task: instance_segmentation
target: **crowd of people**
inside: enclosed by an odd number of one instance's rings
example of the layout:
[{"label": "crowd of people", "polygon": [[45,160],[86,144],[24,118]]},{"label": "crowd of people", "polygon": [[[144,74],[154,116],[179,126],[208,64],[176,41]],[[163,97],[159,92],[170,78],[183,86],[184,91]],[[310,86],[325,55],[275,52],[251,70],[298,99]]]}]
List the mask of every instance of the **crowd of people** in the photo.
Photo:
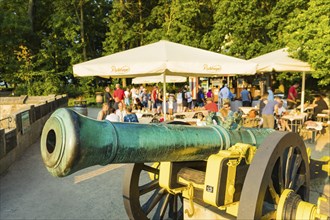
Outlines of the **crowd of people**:
[{"label": "crowd of people", "polygon": [[[241,126],[246,127],[254,127],[273,128],[285,131],[285,130],[292,131],[286,121],[281,118],[289,112],[287,111],[296,107],[298,95],[297,90],[299,83],[296,83],[289,88],[287,99],[287,110],[284,106],[283,100],[279,97],[274,95],[271,87],[268,87],[266,92],[259,99],[258,109],[253,109],[246,115],[242,118],[242,112],[231,111],[231,102],[234,96],[226,83],[218,91],[216,103],[214,93],[210,88],[206,93],[203,87],[198,88],[195,102],[193,102],[192,93],[188,85],[186,85],[176,91],[171,91],[165,97],[156,84],[150,91],[142,86],[138,88],[134,87],[123,90],[118,83],[115,89],[111,95],[110,88],[106,86],[104,95],[105,101],[98,115],[98,120],[106,120],[124,122],[138,122],[138,119],[133,110],[140,111],[148,111],[159,115],[163,113],[163,99],[166,99],[168,114],[172,115],[176,112],[183,112],[190,111],[197,108],[201,110],[207,110],[209,114],[208,120],[212,123],[220,124],[230,129],[235,129]],[[321,95],[316,95],[314,100],[315,108],[311,119],[315,120],[317,115],[329,106]],[[243,107],[251,107],[252,99],[251,93],[245,86],[240,94]]]},{"label": "crowd of people", "polygon": [[[105,100],[101,110],[98,115],[98,120],[102,120],[107,119],[107,117],[110,113],[117,114],[120,122],[125,122],[125,117],[130,111],[131,115],[133,110],[142,111],[150,111],[155,114],[163,114],[163,108],[162,108],[164,96],[162,92],[157,85],[153,86],[152,90],[150,91],[142,86],[138,88],[134,87],[130,89],[128,88],[124,91],[117,83],[112,95],[110,92],[110,88],[107,86],[105,89],[104,98]],[[177,106],[176,112],[185,112],[190,110],[193,108],[192,101],[193,101],[191,92],[188,86],[186,84],[183,88],[179,89],[176,93],[170,92],[166,98],[167,105],[169,114],[173,116],[174,110],[175,102]],[[111,119],[117,121],[113,116]],[[205,100],[203,97],[203,103]]]}]

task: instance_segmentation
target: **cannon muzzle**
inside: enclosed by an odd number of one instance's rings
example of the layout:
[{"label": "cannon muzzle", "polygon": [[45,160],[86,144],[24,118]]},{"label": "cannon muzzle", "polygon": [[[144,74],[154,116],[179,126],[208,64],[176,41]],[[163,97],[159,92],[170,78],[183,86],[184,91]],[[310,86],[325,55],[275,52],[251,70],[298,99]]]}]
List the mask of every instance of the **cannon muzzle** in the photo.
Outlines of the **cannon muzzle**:
[{"label": "cannon muzzle", "polygon": [[41,137],[41,154],[46,167],[53,176],[65,176],[82,169],[88,167],[95,165],[106,165],[112,163],[140,163],[169,161],[173,162],[186,161],[196,161],[205,160],[212,154],[228,148],[237,143],[246,143],[258,147],[267,135],[273,131],[272,129],[243,129],[236,131],[229,131],[220,126],[210,126],[200,127],[183,125],[161,124],[118,123],[114,123],[107,121],[98,121],[81,115],[70,109],[61,108],[55,111],[48,120],[43,129]]}]

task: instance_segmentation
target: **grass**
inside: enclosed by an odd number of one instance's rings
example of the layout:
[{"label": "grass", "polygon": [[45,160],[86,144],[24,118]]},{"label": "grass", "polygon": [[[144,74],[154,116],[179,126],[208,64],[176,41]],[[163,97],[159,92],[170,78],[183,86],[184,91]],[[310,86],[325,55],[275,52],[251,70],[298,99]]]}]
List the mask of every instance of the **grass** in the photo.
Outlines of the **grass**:
[{"label": "grass", "polygon": [[90,96],[92,97],[81,97],[73,98],[69,98],[68,103],[68,107],[73,107],[74,105],[74,101],[79,100],[83,100],[87,101],[87,106],[90,107],[99,107],[103,104],[96,103],[96,99],[95,96]]}]

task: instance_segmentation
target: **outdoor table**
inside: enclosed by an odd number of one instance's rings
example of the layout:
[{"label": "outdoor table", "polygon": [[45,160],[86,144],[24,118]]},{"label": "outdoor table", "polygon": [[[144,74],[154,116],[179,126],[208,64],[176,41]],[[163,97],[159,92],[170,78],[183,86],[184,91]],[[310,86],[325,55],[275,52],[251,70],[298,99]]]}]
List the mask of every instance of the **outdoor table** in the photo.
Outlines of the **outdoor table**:
[{"label": "outdoor table", "polygon": [[234,100],[236,101],[232,101],[230,104],[231,106],[231,110],[234,111],[238,111],[239,107],[242,107],[242,101],[238,100]]},{"label": "outdoor table", "polygon": [[252,103],[252,107],[254,107],[258,108],[259,104],[260,104],[260,100],[253,100]]},{"label": "outdoor table", "polygon": [[327,114],[319,113],[319,115],[318,113],[316,117],[318,122],[324,122],[329,121],[329,115]]},{"label": "outdoor table", "polygon": [[151,113],[136,112],[135,114],[136,114],[138,118],[146,117],[148,118],[152,117],[151,118],[155,116]]},{"label": "outdoor table", "polygon": [[330,115],[330,109],[324,109],[326,110],[322,110],[322,113]]},{"label": "outdoor table", "polygon": [[250,111],[251,110],[253,109],[257,111],[258,113],[259,111],[259,109],[254,107],[239,107],[239,109],[244,113],[242,114],[247,115]]},{"label": "outdoor table", "polygon": [[199,111],[186,112],[182,112],[173,114],[174,118],[189,119],[193,118],[197,118],[197,116],[200,112],[201,113],[204,115],[205,118],[208,114],[208,111],[206,110],[197,110]]},{"label": "outdoor table", "polygon": [[322,130],[324,126],[322,122],[314,122],[313,126],[308,125],[308,124],[303,127],[302,129],[303,133],[306,133],[307,135],[307,139],[309,135],[310,133],[311,135],[310,143],[315,143],[316,139],[317,133],[321,133],[321,129]]},{"label": "outdoor table", "polygon": [[[314,108],[318,105],[305,103],[304,106],[304,112],[305,112],[309,115],[306,117],[310,118],[314,113]],[[302,104],[301,106],[300,104],[297,108],[297,109],[301,109]]]},{"label": "outdoor table", "polygon": [[307,113],[299,113],[301,114],[296,114],[292,115],[292,114],[282,116],[282,119],[286,120],[292,131],[293,132],[299,133],[307,116]]}]

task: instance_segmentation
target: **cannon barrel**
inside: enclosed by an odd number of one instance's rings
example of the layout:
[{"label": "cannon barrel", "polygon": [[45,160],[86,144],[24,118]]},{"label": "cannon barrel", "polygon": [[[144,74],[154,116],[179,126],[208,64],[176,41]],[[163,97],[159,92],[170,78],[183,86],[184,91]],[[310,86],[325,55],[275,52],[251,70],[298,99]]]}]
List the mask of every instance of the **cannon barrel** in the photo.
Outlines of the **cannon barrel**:
[{"label": "cannon barrel", "polygon": [[255,129],[227,130],[220,126],[210,126],[200,127],[183,125],[163,124],[114,123],[107,121],[98,121],[81,115],[72,110],[63,108],[55,111],[46,122],[41,135],[41,151],[42,157],[47,169],[53,176],[65,176],[82,169],[88,167],[95,165],[106,165],[112,163],[138,163],[170,161],[172,162],[205,160],[212,154],[228,148],[236,143],[246,143],[258,147],[273,129]]}]

